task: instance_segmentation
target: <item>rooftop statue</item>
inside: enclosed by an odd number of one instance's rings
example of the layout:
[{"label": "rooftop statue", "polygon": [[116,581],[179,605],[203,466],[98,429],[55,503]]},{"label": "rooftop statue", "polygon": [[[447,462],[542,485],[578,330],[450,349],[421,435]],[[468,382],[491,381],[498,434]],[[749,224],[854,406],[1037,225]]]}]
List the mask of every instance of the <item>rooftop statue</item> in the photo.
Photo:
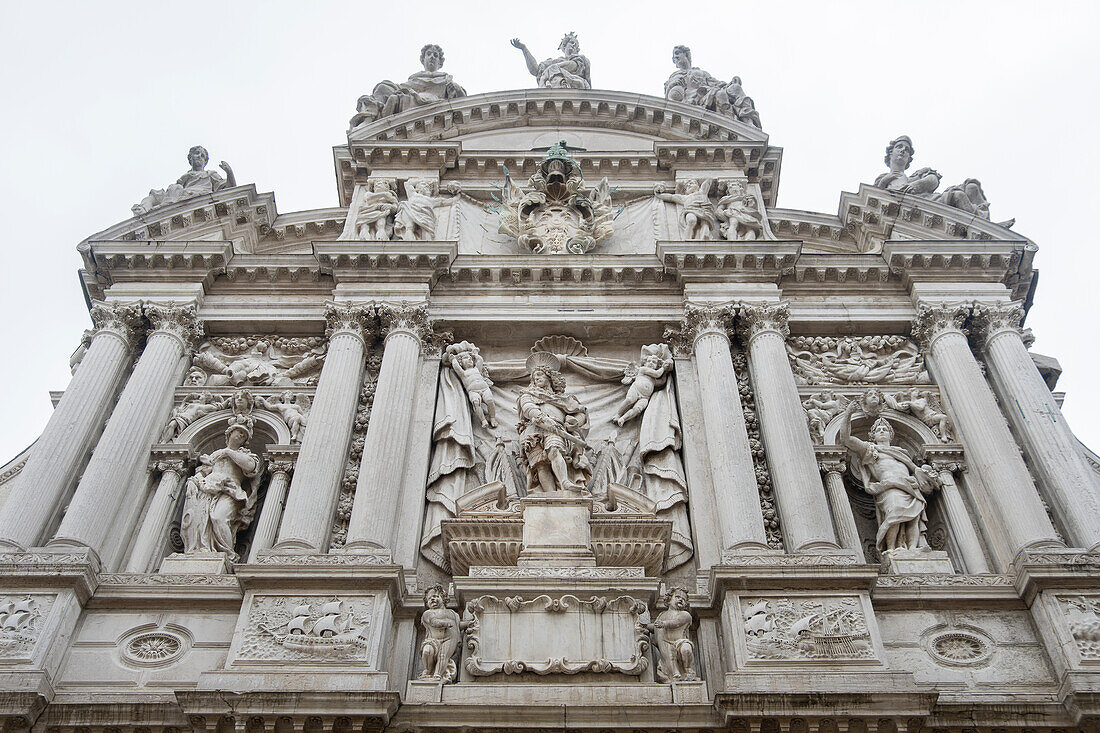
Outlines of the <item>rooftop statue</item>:
[{"label": "rooftop statue", "polygon": [[405,83],[398,83],[386,80],[377,84],[371,94],[360,97],[357,104],[357,114],[351,118],[349,127],[353,128],[364,122],[399,113],[415,107],[434,103],[439,101],[467,96],[464,88],[455,83],[452,76],[440,70],[444,62],[444,52],[438,44],[427,44],[421,49],[420,60],[424,69],[411,75]]},{"label": "rooftop statue", "polygon": [[721,81],[700,68],[691,66],[691,51],[687,46],[679,45],[673,48],[672,60],[677,68],[665,83],[665,95],[667,99],[699,106],[726,115],[757,128],[761,127],[760,118],[752,99],[744,94],[740,77],[735,76],[729,83]]},{"label": "rooftop statue", "polygon": [[[936,201],[989,220],[989,203],[984,194],[980,181],[971,178],[936,193],[942,177],[937,171],[927,167],[918,169],[912,174],[905,174],[914,159],[915,149],[909,136],[903,135],[889,142],[884,161],[890,170],[876,177],[874,186],[888,190],[909,193]],[[1009,228],[1015,223],[1015,219],[997,223]]]},{"label": "rooftop statue", "polygon": [[221,161],[218,166],[226,172],[225,178],[216,171],[204,170],[209,160],[209,153],[202,145],[191,147],[188,153],[188,159],[191,169],[183,174],[176,182],[165,189],[154,189],[140,202],[130,208],[136,216],[141,216],[157,208],[195,197],[214,193],[224,188],[231,188],[237,186],[233,171],[227,162]]},{"label": "rooftop statue", "polygon": [[540,88],[562,88],[591,89],[590,63],[586,56],[581,55],[578,40],[575,33],[570,32],[565,35],[558,48],[566,55],[538,63],[525,44],[517,38],[512,39],[511,44],[522,52],[529,72],[536,77]]},{"label": "rooftop statue", "polygon": [[586,188],[578,163],[568,156],[565,141],[551,147],[528,182],[529,190],[519,189],[506,173],[498,232],[516,237],[520,245],[537,254],[580,254],[589,251],[599,242],[611,236],[614,230],[611,206],[610,187],[605,177],[593,191]]}]

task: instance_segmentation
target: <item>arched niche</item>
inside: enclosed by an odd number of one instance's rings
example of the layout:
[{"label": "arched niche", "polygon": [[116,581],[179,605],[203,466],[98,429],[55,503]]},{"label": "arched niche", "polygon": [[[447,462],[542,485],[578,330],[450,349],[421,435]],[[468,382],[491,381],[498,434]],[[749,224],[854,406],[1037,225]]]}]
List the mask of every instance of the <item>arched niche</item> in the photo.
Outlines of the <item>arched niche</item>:
[{"label": "arched niche", "polygon": [[[908,414],[899,412],[885,407],[878,415],[872,417],[858,411],[852,415],[852,434],[865,440],[872,424],[880,417],[886,418],[895,430],[894,444],[904,448],[916,459],[923,453],[923,446],[928,444],[941,445],[941,441],[928,425]],[[843,414],[839,414],[827,424],[823,434],[823,445],[839,445],[838,437]]]},{"label": "arched niche", "polygon": [[[173,442],[179,444],[188,444],[198,456],[225,446],[224,432],[233,414],[232,410],[221,410],[204,416],[187,427]],[[291,440],[290,430],[279,416],[266,410],[256,409],[250,414],[254,421],[252,438],[249,442],[250,450],[260,456],[264,454],[267,446],[272,444],[285,445],[290,444]]]}]

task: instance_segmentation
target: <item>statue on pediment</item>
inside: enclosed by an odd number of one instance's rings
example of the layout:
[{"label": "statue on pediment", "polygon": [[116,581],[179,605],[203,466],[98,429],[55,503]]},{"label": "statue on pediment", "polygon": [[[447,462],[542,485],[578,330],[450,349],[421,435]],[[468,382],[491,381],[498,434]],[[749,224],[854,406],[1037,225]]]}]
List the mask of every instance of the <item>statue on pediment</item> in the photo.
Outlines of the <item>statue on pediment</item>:
[{"label": "statue on pediment", "polygon": [[354,190],[344,228],[337,240],[342,241],[391,241],[394,233],[394,219],[400,206],[396,192],[396,183],[393,179],[375,178],[364,184],[357,184]]},{"label": "statue on pediment", "polygon": [[183,174],[176,182],[163,189],[154,189],[140,202],[131,207],[135,216],[141,216],[161,207],[199,196],[211,194],[225,188],[231,188],[237,186],[233,170],[226,161],[221,161],[218,166],[226,173],[224,177],[216,171],[204,170],[209,160],[209,153],[202,145],[191,147],[188,153],[188,159],[191,169]]},{"label": "statue on pediment", "polygon": [[586,56],[580,54],[579,42],[575,33],[566,33],[558,47],[565,55],[540,62],[537,62],[525,44],[517,38],[511,39],[511,45],[522,52],[529,72],[536,77],[540,88],[560,88],[591,89],[590,63]]},{"label": "statue on pediment", "polygon": [[[915,150],[911,137],[903,135],[890,141],[887,147],[884,161],[890,170],[876,177],[874,186],[888,190],[917,195],[961,210],[989,221],[989,202],[985,195],[980,182],[976,179],[968,178],[960,184],[950,186],[942,191],[936,191],[942,179],[938,172],[928,167],[921,168],[910,174],[905,173],[914,159]],[[1015,223],[1015,219],[997,223],[1008,228]]]},{"label": "statue on pediment", "polygon": [[397,83],[387,80],[378,83],[371,94],[360,97],[357,104],[357,114],[351,118],[350,127],[354,128],[364,122],[399,113],[415,107],[467,96],[465,89],[453,81],[452,76],[440,70],[444,62],[444,52],[438,44],[427,44],[421,49],[420,60],[424,70],[412,74],[405,83]]},{"label": "statue on pediment", "polygon": [[436,219],[435,206],[445,200],[443,194],[451,196],[457,195],[459,191],[457,184],[449,183],[440,186],[437,181],[427,178],[410,178],[405,183],[406,198],[398,203],[398,207],[394,220],[394,236],[398,239],[406,241],[418,241],[433,240],[435,236]]},{"label": "statue on pediment", "polygon": [[753,100],[744,93],[740,77],[735,76],[730,82],[723,82],[700,68],[691,66],[691,51],[687,46],[679,45],[673,48],[672,61],[677,68],[665,83],[664,90],[667,99],[694,105],[728,116],[757,128],[761,128],[759,113],[756,111]]},{"label": "statue on pediment", "polygon": [[677,193],[668,193],[664,184],[657,184],[654,189],[654,194],[663,201],[677,204],[681,236],[686,240],[711,240],[718,227],[717,211],[710,197],[714,179],[688,179],[678,183]]}]

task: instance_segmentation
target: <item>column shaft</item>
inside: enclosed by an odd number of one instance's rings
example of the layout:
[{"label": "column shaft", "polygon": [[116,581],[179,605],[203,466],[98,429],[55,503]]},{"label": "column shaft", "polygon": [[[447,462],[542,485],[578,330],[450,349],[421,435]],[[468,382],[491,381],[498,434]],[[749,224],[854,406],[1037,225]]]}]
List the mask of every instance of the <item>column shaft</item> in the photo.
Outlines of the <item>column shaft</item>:
[{"label": "column shaft", "polygon": [[969,468],[981,477],[980,485],[988,488],[982,502],[994,510],[999,527],[1013,556],[1026,547],[1037,545],[1061,545],[1033,484],[1024,461],[972,352],[961,325],[966,313],[959,308],[922,306],[914,333],[926,348],[930,368],[950,405],[956,426],[966,450]]},{"label": "column shaft", "polygon": [[146,313],[155,327],[115,407],[83,475],[51,546],[86,546],[92,548],[106,563],[128,532],[128,528],[118,526],[115,521],[124,507],[138,503],[145,488],[138,479],[144,472],[151,447],[171,405],[175,386],[179,384],[187,362],[184,358],[200,332],[196,325],[193,306],[185,308],[146,306]]},{"label": "column shaft", "polygon": [[352,434],[358,396],[364,372],[366,343],[364,337],[366,320],[374,315],[371,308],[360,306],[330,306],[327,316],[329,320],[329,346],[318,384],[307,427],[303,437],[275,549],[293,552],[322,552],[326,550]]},{"label": "column shaft", "polygon": [[361,461],[345,548],[350,549],[392,549],[396,516],[403,480],[403,472],[422,344],[420,334],[402,322],[387,335]]},{"label": "column shaft", "polygon": [[981,543],[954,477],[950,466],[937,466],[940,481],[944,515],[956,544],[957,549],[964,563],[966,572],[972,574],[991,573]]},{"label": "column shaft", "polygon": [[271,550],[278,532],[280,522],[283,515],[290,478],[291,465],[279,462],[269,462],[270,480],[259,516],[248,557],[248,562],[255,562],[259,554]]},{"label": "column shaft", "polygon": [[134,332],[140,321],[140,306],[114,306],[96,305],[91,312],[100,329],[94,336],[77,370],[33,448],[9,498],[0,510],[0,544],[8,544],[24,549],[41,543],[76,483],[82,465],[95,444],[130,365]]},{"label": "column shaft", "polygon": [[747,337],[751,378],[754,388],[761,432],[771,470],[782,529],[789,552],[804,552],[819,549],[837,549],[837,545],[813,446],[805,424],[805,418],[785,349],[786,323],[786,304],[766,306],[744,306],[741,313],[744,332]]},{"label": "column shaft", "polygon": [[186,467],[182,462],[170,462],[166,461],[158,464],[157,468],[162,471],[159,482],[126,566],[126,572],[143,573],[148,572],[150,564],[176,509]]},{"label": "column shaft", "polygon": [[[1082,455],[1078,441],[1071,431],[1045,382],[1035,366],[1016,326],[1008,319],[1019,320],[1002,312],[1001,321],[993,320],[984,348],[990,379],[1006,415],[1029,458],[1035,477],[1045,491],[1048,502],[1074,545],[1090,548],[1100,545],[1100,504],[1095,475]],[[996,319],[997,314],[994,310],[989,318]]]},{"label": "column shaft", "polygon": [[730,350],[730,342],[724,326],[712,321],[701,323],[694,341],[695,364],[702,397],[701,406],[722,547],[727,550],[750,549],[768,549],[760,502],[759,491],[745,421]]},{"label": "column shaft", "polygon": [[827,465],[824,482],[840,547],[853,551],[861,562],[865,561],[859,534],[842,474],[843,468]]}]

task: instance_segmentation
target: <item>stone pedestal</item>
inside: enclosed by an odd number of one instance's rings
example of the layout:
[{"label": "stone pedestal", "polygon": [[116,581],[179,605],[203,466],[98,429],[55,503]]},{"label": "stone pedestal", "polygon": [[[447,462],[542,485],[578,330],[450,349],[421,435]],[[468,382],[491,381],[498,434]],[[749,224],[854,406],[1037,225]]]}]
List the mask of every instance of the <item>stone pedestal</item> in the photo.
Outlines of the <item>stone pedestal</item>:
[{"label": "stone pedestal", "polygon": [[530,496],[522,500],[523,531],[522,547],[518,561],[519,567],[596,567],[596,560],[591,543],[591,532],[589,521],[592,511],[593,500],[561,492],[559,496],[549,495]]},{"label": "stone pedestal", "polygon": [[165,557],[161,564],[160,570],[161,574],[204,574],[208,575],[225,574],[229,572],[229,561],[226,553],[199,553],[187,554],[177,553]]},{"label": "stone pedestal", "polygon": [[953,574],[955,571],[946,551],[916,551],[899,549],[882,553],[882,565],[885,572],[892,574]]}]

